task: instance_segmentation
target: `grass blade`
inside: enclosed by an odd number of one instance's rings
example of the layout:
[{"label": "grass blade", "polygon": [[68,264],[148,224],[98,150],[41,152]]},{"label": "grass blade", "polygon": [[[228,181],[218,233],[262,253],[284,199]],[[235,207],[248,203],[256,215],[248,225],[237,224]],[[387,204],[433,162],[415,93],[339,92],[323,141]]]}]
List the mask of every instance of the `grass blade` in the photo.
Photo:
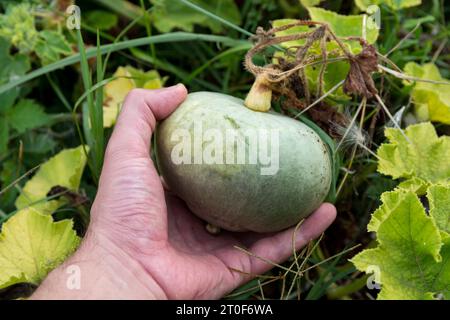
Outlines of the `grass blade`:
[{"label": "grass blade", "polygon": [[[248,43],[248,41],[242,40],[236,40],[228,37],[203,34],[198,34],[183,32],[176,32],[148,37],[139,38],[101,46],[100,51],[102,55],[109,52],[114,52],[130,48],[152,44],[177,42],[198,41],[217,42],[232,47]],[[0,86],[0,94],[38,77],[73,64],[80,62],[81,57],[79,53],[74,55],[70,56],[26,74],[4,85]],[[97,48],[90,48],[85,51],[86,58],[91,58],[97,55]]]},{"label": "grass blade", "polygon": [[[98,112],[96,110],[96,105],[94,102],[93,92],[91,91],[92,85],[92,80],[87,57],[86,58],[86,53],[83,38],[80,30],[78,28],[77,33],[77,39],[80,58],[81,73],[85,91],[88,92],[87,97],[87,111],[89,115],[89,121],[83,126],[88,143],[91,150],[89,160],[91,163],[90,167],[95,181],[98,182],[102,165],[101,161],[103,152],[103,148],[102,144],[103,138],[103,128],[99,128]],[[98,71],[96,76],[102,76],[102,68],[99,73]],[[97,48],[97,56],[99,56],[99,48]],[[102,137],[99,136],[99,132],[101,132]],[[89,135],[85,132],[90,131]],[[97,67],[99,63],[97,60]],[[100,67],[101,65],[101,59],[100,61]],[[101,125],[103,127],[102,122]]]},{"label": "grass blade", "polygon": [[[100,175],[101,168],[103,163],[104,147],[104,137],[103,114],[103,86],[100,86],[95,92],[95,101],[93,113],[92,112],[93,117],[91,120],[93,134],[95,138],[96,142],[96,148],[95,153],[96,157],[96,161],[99,170],[98,174]],[[96,82],[101,83],[104,78],[104,69],[102,63],[102,56],[100,50],[100,36],[97,30],[97,42],[96,75]]]}]

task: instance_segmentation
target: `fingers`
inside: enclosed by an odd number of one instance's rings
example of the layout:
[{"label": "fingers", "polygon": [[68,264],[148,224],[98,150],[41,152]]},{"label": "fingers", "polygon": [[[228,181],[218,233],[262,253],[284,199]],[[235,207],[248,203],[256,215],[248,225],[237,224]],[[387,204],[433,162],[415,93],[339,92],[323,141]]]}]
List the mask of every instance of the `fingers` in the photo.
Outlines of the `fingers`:
[{"label": "fingers", "polygon": [[157,121],[168,117],[186,97],[187,91],[183,85],[178,85],[169,88],[154,90],[135,89],[128,94],[107,147],[97,195],[92,210],[92,222],[104,229],[118,241],[128,242],[136,245],[149,239],[164,239],[167,235],[167,224],[166,207],[164,199],[164,191],[158,174],[150,157],[150,147],[151,137]]},{"label": "fingers", "polygon": [[[319,237],[331,224],[335,220],[336,214],[336,209],[332,204],[324,203],[309,217],[301,225],[296,232],[294,227],[271,236],[264,238],[258,241],[248,250],[255,255],[276,263],[281,263],[293,254],[293,238],[296,251],[307,245],[310,241]],[[253,257],[251,265],[251,274],[260,274],[265,272],[274,266],[260,259]],[[295,231],[295,239],[293,237]]]},{"label": "fingers", "polygon": [[147,156],[150,148],[150,139],[156,125],[156,121],[162,120],[170,115],[184,100],[187,94],[186,88],[181,84],[172,87],[156,90],[134,89],[128,94],[126,98],[113,133],[107,147],[106,162],[108,154],[119,154],[126,158],[136,156]]}]

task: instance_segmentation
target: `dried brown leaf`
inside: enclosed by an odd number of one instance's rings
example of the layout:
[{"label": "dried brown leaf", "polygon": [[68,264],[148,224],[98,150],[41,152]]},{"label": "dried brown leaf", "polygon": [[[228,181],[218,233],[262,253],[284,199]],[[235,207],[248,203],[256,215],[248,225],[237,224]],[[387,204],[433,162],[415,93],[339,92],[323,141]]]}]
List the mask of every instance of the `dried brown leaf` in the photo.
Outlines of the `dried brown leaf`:
[{"label": "dried brown leaf", "polygon": [[350,65],[350,69],[344,84],[344,92],[348,94],[353,94],[363,96],[367,98],[371,98],[378,93],[371,75],[372,72],[377,71],[378,60],[376,48],[361,40],[361,45],[363,46],[363,50],[358,54],[349,59]]}]

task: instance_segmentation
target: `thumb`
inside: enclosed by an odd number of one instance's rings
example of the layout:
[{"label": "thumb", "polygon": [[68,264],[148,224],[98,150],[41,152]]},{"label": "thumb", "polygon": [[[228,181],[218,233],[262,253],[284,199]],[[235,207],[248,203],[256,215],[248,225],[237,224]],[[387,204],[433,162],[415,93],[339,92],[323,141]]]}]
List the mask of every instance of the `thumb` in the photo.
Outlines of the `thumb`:
[{"label": "thumb", "polygon": [[[187,91],[184,85],[181,84],[167,88],[154,90],[136,89],[131,90],[124,102],[123,107],[117,121],[114,131],[108,144],[106,156],[109,154],[120,154],[124,157],[143,156],[148,156],[150,145],[150,139],[156,125],[156,121],[163,120],[171,114],[186,97]],[[106,157],[105,162],[109,159]]]},{"label": "thumb", "polygon": [[145,238],[150,226],[153,226],[152,231],[159,230],[151,236],[161,238],[166,237],[167,231],[166,207],[164,197],[164,193],[159,176],[150,157],[150,147],[151,137],[156,125],[156,121],[162,120],[171,114],[186,97],[187,91],[183,85],[177,85],[172,87],[156,90],[134,89],[127,96],[107,147],[97,195],[92,210],[92,222],[96,225],[107,226],[109,234],[116,234],[116,238],[123,238],[124,233],[140,238]]}]

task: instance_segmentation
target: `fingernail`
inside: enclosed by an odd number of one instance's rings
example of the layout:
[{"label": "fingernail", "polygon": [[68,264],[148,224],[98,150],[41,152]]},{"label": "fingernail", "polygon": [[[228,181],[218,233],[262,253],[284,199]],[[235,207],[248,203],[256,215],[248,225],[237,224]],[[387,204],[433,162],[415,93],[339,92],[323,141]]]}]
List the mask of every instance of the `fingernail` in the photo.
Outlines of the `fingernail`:
[{"label": "fingernail", "polygon": [[181,83],[179,83],[171,87],[172,89],[177,90],[182,90],[186,92],[187,93],[188,91],[185,85]]},{"label": "fingernail", "polygon": [[178,88],[183,87],[185,86],[181,83],[178,83],[178,84],[167,87],[165,89],[171,90],[176,89],[180,89]]}]

